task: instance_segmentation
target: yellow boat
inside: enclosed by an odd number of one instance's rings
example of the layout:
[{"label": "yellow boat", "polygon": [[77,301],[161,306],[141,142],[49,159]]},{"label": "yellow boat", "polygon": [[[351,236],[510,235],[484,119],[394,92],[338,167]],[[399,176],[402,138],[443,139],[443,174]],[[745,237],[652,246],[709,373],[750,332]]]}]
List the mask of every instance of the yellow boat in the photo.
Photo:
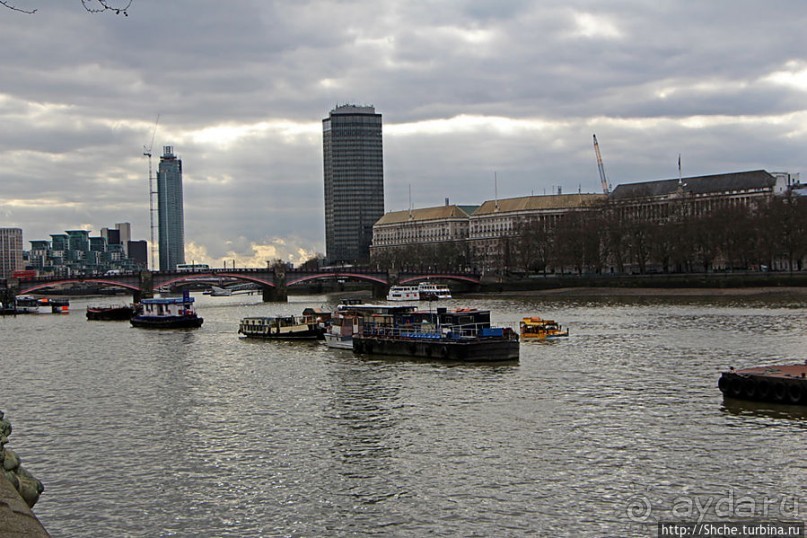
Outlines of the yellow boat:
[{"label": "yellow boat", "polygon": [[546,319],[534,316],[532,317],[524,317],[519,324],[521,338],[526,339],[548,339],[560,337],[565,337],[569,336],[569,329],[564,330],[561,325],[552,320]]}]

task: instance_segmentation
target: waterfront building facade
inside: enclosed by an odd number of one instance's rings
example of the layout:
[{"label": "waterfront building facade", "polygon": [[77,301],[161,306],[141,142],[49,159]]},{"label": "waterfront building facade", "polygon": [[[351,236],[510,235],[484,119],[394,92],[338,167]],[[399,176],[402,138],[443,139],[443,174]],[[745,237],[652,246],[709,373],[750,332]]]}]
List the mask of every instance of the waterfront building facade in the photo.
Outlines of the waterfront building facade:
[{"label": "waterfront building facade", "polygon": [[65,233],[50,235],[50,240],[30,240],[31,247],[27,254],[26,268],[36,270],[40,275],[61,277],[88,276],[103,274],[110,270],[130,272],[148,268],[144,255],[146,241],[128,241],[130,250],[136,244],[138,257],[130,257],[126,255],[123,244],[119,241],[118,230],[103,228],[98,236],[93,236],[89,230],[70,230]]},{"label": "waterfront building facade", "polygon": [[772,197],[785,195],[798,177],[787,173],[771,173],[764,170],[749,171],[621,184],[617,186],[609,196],[609,204],[621,219],[640,219],[645,222],[660,223],[687,217],[702,217],[728,207],[754,210],[771,200]]},{"label": "waterfront building facade", "polygon": [[786,269],[801,265],[804,254],[798,222],[804,221],[804,205],[793,196],[798,184],[798,175],[760,170],[747,171],[623,184],[619,185],[611,194],[604,216],[604,221],[610,230],[608,247],[611,271],[626,273],[754,270],[759,268]]},{"label": "waterfront building facade", "polygon": [[165,146],[161,157],[157,174],[157,179],[159,250],[159,267],[161,271],[175,270],[177,265],[185,263],[184,242],[184,215],[182,173],[182,161],[174,154],[172,146]]},{"label": "waterfront building facade", "polygon": [[22,229],[18,228],[0,228],[0,278],[6,279],[11,277],[14,271],[24,270],[22,240]]},{"label": "waterfront building facade", "polygon": [[[469,217],[479,206],[467,206],[449,205],[447,201],[444,206],[406,210],[386,213],[373,227],[373,238],[370,250],[371,258],[375,264],[394,270],[418,267],[425,262],[428,268],[441,262],[449,263],[451,268],[458,264],[467,265],[468,258],[467,245],[469,230]],[[439,257],[431,254],[434,249],[439,250]]]},{"label": "waterfront building facade", "polygon": [[[446,208],[430,208],[388,213],[375,224],[372,250],[374,264],[388,268],[402,268],[407,263],[430,267],[440,263],[451,250],[446,246],[465,244],[468,263],[453,263],[456,270],[469,267],[486,274],[540,273],[656,273],[743,270],[801,270],[807,255],[807,190],[798,182],[798,175],[760,170],[622,184],[609,194],[563,194],[490,200],[463,216]],[[459,222],[463,222],[465,237],[454,234]]]},{"label": "waterfront building facade", "polygon": [[474,266],[479,270],[485,272],[505,272],[525,264],[521,261],[527,254],[528,245],[543,242],[550,243],[554,232],[561,220],[574,213],[587,213],[598,210],[602,207],[608,196],[603,194],[578,193],[519,197],[507,199],[486,201],[469,217],[469,246]]},{"label": "waterfront building facade", "polygon": [[376,113],[373,106],[341,105],[332,110],[327,118],[323,119],[323,142],[326,260],[327,264],[350,264],[368,261],[373,234],[373,226],[384,214],[384,196],[382,115]]}]

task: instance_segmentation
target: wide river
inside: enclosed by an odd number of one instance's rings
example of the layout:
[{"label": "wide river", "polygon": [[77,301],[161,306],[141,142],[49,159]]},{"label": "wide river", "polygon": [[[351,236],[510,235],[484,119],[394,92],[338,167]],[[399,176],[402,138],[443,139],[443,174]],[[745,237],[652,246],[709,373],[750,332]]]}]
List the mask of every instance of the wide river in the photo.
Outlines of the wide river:
[{"label": "wide river", "polygon": [[301,312],[305,306],[330,307],[325,296],[293,297],[286,304],[263,304],[259,296],[197,297],[197,306],[205,324],[198,330],[156,331],[132,328],[125,322],[86,321],[84,312],[89,299],[72,298],[70,315],[43,314],[0,318],[0,365],[3,376],[1,407],[15,429],[8,445],[46,488],[34,510],[53,537],[470,536],[656,536],[658,521],[807,521],[807,412],[801,408],[725,401],[716,386],[722,369],[807,360],[807,301],[799,297],[759,298],[582,298],[522,297],[458,298],[440,305],[489,308],[496,324],[516,327],[522,315],[544,315],[570,328],[570,338],[550,343],[522,342],[520,362],[509,364],[462,364],[360,357],[317,344],[244,341],[236,334],[240,317]]}]

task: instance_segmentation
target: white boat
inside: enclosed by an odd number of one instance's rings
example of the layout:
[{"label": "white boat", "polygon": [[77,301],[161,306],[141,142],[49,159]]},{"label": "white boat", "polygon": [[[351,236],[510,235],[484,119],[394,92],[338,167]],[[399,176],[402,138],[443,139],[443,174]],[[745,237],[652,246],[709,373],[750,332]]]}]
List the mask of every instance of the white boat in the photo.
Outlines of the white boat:
[{"label": "white boat", "polygon": [[448,286],[429,282],[422,282],[416,286],[414,285],[406,285],[392,286],[387,296],[387,301],[414,301],[427,300],[450,299],[452,298],[451,292]]},{"label": "white boat", "polygon": [[386,299],[389,301],[416,301],[420,300],[420,294],[418,286],[399,286],[401,285],[391,287]]},{"label": "white boat", "polygon": [[199,328],[203,323],[203,319],[197,315],[193,305],[194,299],[186,289],[181,297],[171,297],[143,299],[140,303],[143,311],[131,316],[130,323],[133,327],[162,329],[169,328]]},{"label": "white boat", "polygon": [[353,346],[353,334],[358,332],[358,316],[345,314],[331,319],[328,327],[324,335],[325,345],[330,348],[352,350]]},{"label": "white boat", "polygon": [[211,290],[209,294],[210,296],[215,297],[226,296],[230,296],[234,293],[231,289],[215,286],[211,286]]},{"label": "white boat", "polygon": [[429,282],[423,282],[418,285],[421,300],[451,299],[452,297],[451,292],[448,286]]},{"label": "white boat", "polygon": [[32,296],[22,295],[15,298],[15,313],[19,314],[30,313],[38,313],[40,305],[39,299]]}]

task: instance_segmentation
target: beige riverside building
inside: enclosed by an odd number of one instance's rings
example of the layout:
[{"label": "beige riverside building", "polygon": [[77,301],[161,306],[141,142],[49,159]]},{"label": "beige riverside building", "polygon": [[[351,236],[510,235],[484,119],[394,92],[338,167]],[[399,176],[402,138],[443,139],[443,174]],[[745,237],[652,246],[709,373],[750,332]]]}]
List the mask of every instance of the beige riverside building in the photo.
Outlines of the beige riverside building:
[{"label": "beige riverside building", "polygon": [[440,248],[447,254],[464,259],[467,265],[467,240],[469,233],[469,215],[479,206],[460,206],[447,204],[442,206],[386,213],[373,227],[373,239],[371,249],[371,256],[374,261],[394,269],[400,269],[417,265],[418,252],[427,249]]},{"label": "beige riverside building", "polygon": [[501,269],[512,248],[520,226],[527,222],[544,222],[552,227],[565,213],[585,211],[601,207],[607,196],[603,194],[568,194],[560,195],[532,196],[483,202],[482,206],[463,206],[451,205],[386,213],[373,227],[372,257],[375,262],[388,268],[403,269],[406,264],[416,265],[418,253],[429,249],[457,261],[462,261],[465,268],[486,272]]},{"label": "beige riverside building", "polygon": [[[532,196],[486,201],[479,207],[446,206],[387,213],[373,226],[373,262],[387,269],[417,269],[474,270],[484,274],[534,271],[537,266],[550,273],[572,269],[580,273],[618,272],[692,272],[698,259],[697,246],[687,235],[675,235],[678,261],[653,259],[651,231],[657,233],[668,223],[685,222],[694,227],[710,225],[704,218],[726,209],[741,209],[751,216],[776,199],[795,194],[805,196],[797,174],[750,171],[652,181],[619,185],[610,195],[585,193]],[[771,267],[801,267],[802,254],[794,251],[791,260],[782,261],[782,252],[770,254]],[[708,268],[734,267],[738,264],[717,253]]]},{"label": "beige riverside building", "polygon": [[24,269],[22,229],[18,228],[0,228],[0,277],[5,279],[10,278],[13,272]]},{"label": "beige riverside building", "polygon": [[562,217],[570,213],[600,209],[607,199],[607,195],[580,193],[521,197],[499,200],[487,201],[470,217],[469,244],[472,259],[477,270],[484,272],[501,271],[516,265],[512,258],[518,256],[518,243],[515,239],[522,233],[521,228],[529,224],[534,228],[553,229]]}]

